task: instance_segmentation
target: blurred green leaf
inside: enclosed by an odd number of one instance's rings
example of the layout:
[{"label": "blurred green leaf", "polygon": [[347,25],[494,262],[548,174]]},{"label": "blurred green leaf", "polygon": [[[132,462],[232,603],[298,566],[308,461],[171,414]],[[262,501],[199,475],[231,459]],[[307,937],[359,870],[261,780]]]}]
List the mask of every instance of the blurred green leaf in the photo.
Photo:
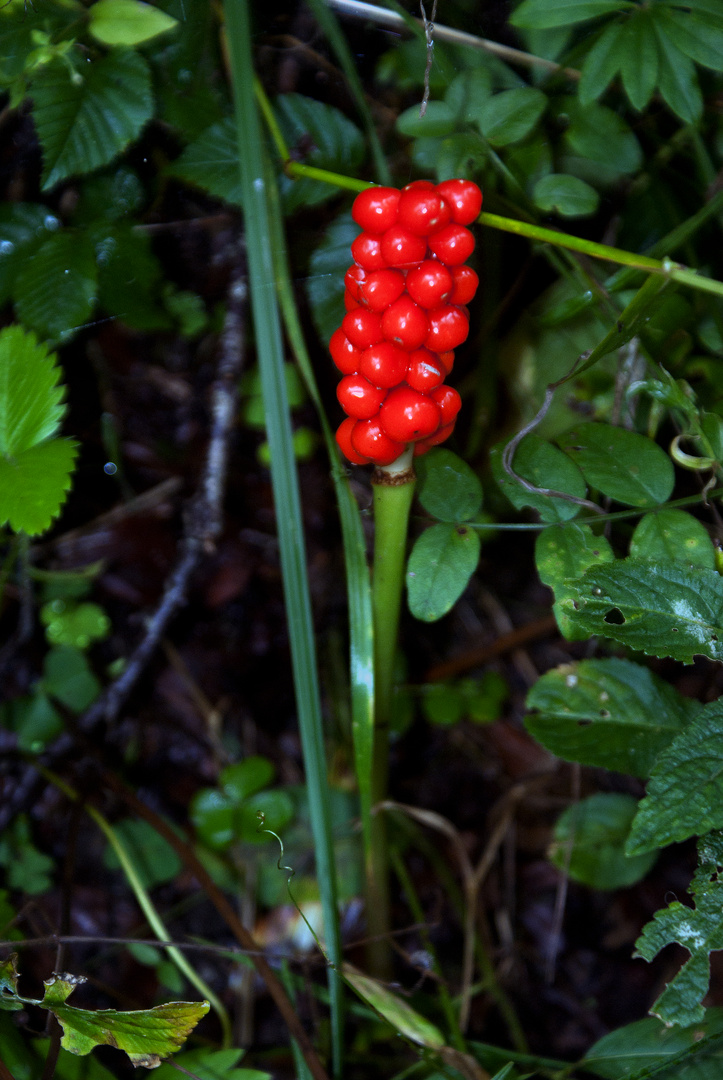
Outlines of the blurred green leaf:
[{"label": "blurred green leaf", "polygon": [[659,58],[659,68],[658,83],[661,94],[670,108],[684,123],[693,124],[699,121],[703,112],[703,99],[694,66],[691,60],[681,52],[656,19],[654,26],[657,38]]},{"label": "blurred green leaf", "polygon": [[702,1022],[686,1026],[668,1025],[653,1016],[628,1024],[604,1036],[594,1044],[581,1063],[585,1069],[607,1080],[627,1080],[632,1075],[645,1075],[646,1070],[658,1080],[719,1080],[723,1050],[719,1036],[723,1029],[723,1008],[707,1008]]},{"label": "blurred green leaf", "polygon": [[598,37],[583,62],[578,92],[581,105],[586,106],[598,100],[603,94],[620,68],[621,48],[625,30],[625,21],[617,20],[608,25]]},{"label": "blurred green leaf", "polygon": [[33,203],[6,203],[0,204],[0,303],[5,303],[11,297],[17,276],[26,261],[51,233],[59,227],[60,221],[42,205]]},{"label": "blurred green leaf", "polygon": [[599,195],[588,183],[574,176],[556,173],[552,173],[540,178],[535,185],[532,194],[535,204],[546,213],[555,212],[565,217],[575,217],[588,216],[597,210],[599,203]]},{"label": "blurred green leaf", "polygon": [[60,342],[68,339],[88,321],[96,304],[97,276],[94,245],[91,236],[85,231],[65,229],[50,236],[27,258],[17,276],[14,287],[17,314],[26,325],[37,331],[41,337]]},{"label": "blurred green leaf", "polygon": [[525,87],[500,92],[487,99],[483,104],[477,115],[477,122],[482,133],[494,146],[505,146],[520,141],[532,132],[547,107],[547,97],[540,89]]},{"label": "blurred green leaf", "polygon": [[634,5],[626,0],[555,0],[551,5],[550,0],[523,0],[510,19],[511,25],[534,29],[544,29],[570,25],[603,15],[633,7]]},{"label": "blurred green leaf", "polygon": [[46,637],[51,645],[70,645],[81,650],[87,649],[94,641],[104,640],[111,632],[111,622],[102,608],[96,604],[90,602],[77,604],[60,599],[56,599],[44,605],[40,611],[40,621],[46,628]]},{"label": "blurred green leaf", "polygon": [[160,9],[140,0],[96,0],[89,10],[89,32],[102,44],[110,46],[136,46],[176,27],[179,23]]},{"label": "blurred green leaf", "polygon": [[275,774],[275,768],[269,759],[259,756],[252,756],[229,766],[222,770],[219,776],[219,786],[227,797],[234,803],[239,804],[271,783]]},{"label": "blurred green leaf", "polygon": [[657,858],[657,852],[631,857],[626,856],[624,847],[638,803],[637,799],[625,794],[612,792],[594,794],[567,808],[556,822],[548,857],[558,869],[568,874],[571,879],[597,890],[612,890],[629,887],[644,878]]},{"label": "blurred green leaf", "polygon": [[19,814],[5,830],[0,838],[0,866],[5,867],[5,877],[8,887],[32,895],[37,895],[47,892],[52,886],[52,874],[55,868],[54,860],[40,851],[33,843],[31,833],[29,820],[26,814]]},{"label": "blurred green leaf", "polygon": [[344,290],[344,275],[351,262],[350,245],[359,233],[359,229],[348,212],[336,219],[327,230],[320,245],[312,252],[309,263],[309,276],[306,282],[306,289],[311,307],[313,320],[322,342],[326,345],[334,332],[341,323],[345,312],[343,300]]},{"label": "blurred green leaf", "polygon": [[[136,871],[145,888],[149,889],[173,879],[179,874],[182,868],[181,860],[175,851],[163,837],[145,820],[126,819],[114,824],[113,828],[130,857]],[[107,845],[103,857],[104,865],[110,869],[118,869],[120,864],[112,845]]]},{"label": "blurred green leaf", "polygon": [[417,497],[426,511],[441,521],[461,522],[471,519],[479,512],[482,504],[482,487],[481,482],[469,465],[451,451],[444,448],[438,448],[419,458],[415,465],[419,481]]},{"label": "blurred green leaf", "polygon": [[652,12],[642,9],[631,16],[624,24],[618,40],[620,69],[624,89],[633,107],[641,111],[649,102],[657,82],[658,72],[658,52]]},{"label": "blurred green leaf", "polygon": [[400,114],[396,123],[397,130],[403,135],[410,137],[446,135],[454,131],[457,123],[454,111],[449,105],[441,101],[429,101],[424,116],[420,116],[420,105],[413,105]]},{"label": "blurred green leaf", "polygon": [[83,653],[69,646],[59,646],[49,650],[45,658],[43,669],[42,689],[49,695],[55,698],[72,711],[78,713],[86,709],[99,694],[101,689],[100,684],[90,669],[89,663]]},{"label": "blurred green leaf", "polygon": [[241,206],[241,190],[238,167],[238,150],[235,123],[230,117],[215,122],[184,150],[182,154],[168,167],[168,173],[204,190],[213,196],[236,206]]},{"label": "blurred green leaf", "polygon": [[[691,12],[676,11],[670,7],[660,5],[652,9],[655,19],[676,47],[693,61],[718,72],[723,71],[723,25],[717,24],[708,17]],[[720,20],[721,9],[717,15]]]}]

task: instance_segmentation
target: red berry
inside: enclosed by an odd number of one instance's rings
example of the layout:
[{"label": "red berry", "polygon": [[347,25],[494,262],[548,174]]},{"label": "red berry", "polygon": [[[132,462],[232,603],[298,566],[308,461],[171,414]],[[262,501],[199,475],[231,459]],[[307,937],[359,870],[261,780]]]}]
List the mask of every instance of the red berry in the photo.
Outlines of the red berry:
[{"label": "red berry", "polygon": [[357,423],[353,417],[347,417],[341,424],[337,430],[336,435],[336,440],[342,452],[349,461],[355,464],[368,464],[370,459],[358,453],[354,448],[351,442],[351,434]]},{"label": "red berry", "polygon": [[453,288],[448,302],[456,305],[466,305],[472,300],[476,292],[479,281],[478,275],[471,267],[464,265],[452,266],[450,271],[453,282]]},{"label": "red berry", "polygon": [[407,385],[422,393],[426,393],[442,384],[446,375],[446,369],[436,354],[425,348],[421,348],[409,354],[409,360],[405,380]]},{"label": "red berry", "polygon": [[345,289],[344,296],[344,304],[346,312],[350,312],[360,307],[361,306],[358,300],[353,295],[349,289]]},{"label": "red berry", "polygon": [[411,298],[405,293],[382,314],[382,329],[383,335],[386,340],[392,341],[403,349],[410,352],[420,347],[425,341],[429,332],[429,324],[424,310],[413,302]]},{"label": "red berry", "polygon": [[379,422],[389,437],[401,443],[405,443],[428,437],[436,431],[439,426],[441,413],[438,404],[430,397],[403,384],[388,393],[379,414]]},{"label": "red berry", "polygon": [[359,194],[354,201],[352,209],[352,218],[364,231],[372,233],[383,233],[395,223],[397,218],[397,209],[400,199],[400,192],[396,189],[385,187],[372,187]]},{"label": "red berry", "polygon": [[344,280],[346,288],[356,300],[361,304],[362,298],[360,291],[360,285],[365,280],[368,275],[368,271],[357,265],[351,265],[346,272]]},{"label": "red berry", "polygon": [[435,308],[448,302],[454,283],[452,272],[439,260],[427,259],[416,267],[408,271],[406,279],[406,289],[413,300],[423,308]]},{"label": "red berry", "polygon": [[427,243],[425,239],[416,235],[400,225],[395,225],[386,231],[381,238],[380,246],[382,255],[387,266],[405,268],[414,266],[424,259],[427,249]]},{"label": "red berry", "polygon": [[449,223],[451,219],[451,210],[445,201],[434,187],[426,188],[405,187],[402,191],[398,209],[398,224],[406,228],[416,235],[425,236]]},{"label": "red berry", "polygon": [[449,350],[438,354],[438,358],[444,367],[447,375],[451,373],[453,367],[455,355],[453,350]]},{"label": "red berry", "polygon": [[363,231],[352,243],[351,248],[352,256],[357,264],[367,270],[371,271],[383,268],[388,264],[382,253],[380,237]]},{"label": "red berry", "polygon": [[425,346],[434,352],[441,353],[453,350],[467,339],[469,328],[468,315],[461,309],[453,305],[449,305],[432,310],[428,313],[429,331],[425,341]]},{"label": "red berry", "polygon": [[388,465],[395,461],[405,449],[404,443],[396,441],[387,434],[382,428],[378,418],[365,421],[357,421],[351,433],[352,448],[359,454],[380,465]]},{"label": "red berry", "polygon": [[360,356],[357,371],[375,386],[386,389],[396,386],[404,380],[408,361],[408,354],[396,345],[388,341],[383,341],[365,350]]},{"label": "red berry", "polygon": [[482,193],[477,185],[470,181],[459,179],[450,179],[437,185],[437,190],[443,197],[450,207],[453,221],[462,225],[467,225],[474,221],[480,214],[482,203]]},{"label": "red berry", "polygon": [[344,377],[340,382],[337,388],[337,396],[340,403],[347,415],[356,419],[366,420],[376,416],[386,395],[387,391],[374,386],[365,378],[358,374],[351,374]]},{"label": "red berry", "polygon": [[444,385],[430,392],[430,396],[439,407],[441,414],[441,426],[446,426],[451,423],[454,422],[461,407],[461,399],[459,394],[454,388]]},{"label": "red berry", "polygon": [[362,355],[362,351],[352,344],[346,336],[341,326],[333,334],[329,344],[329,349],[333,360],[338,369],[345,374],[351,374],[357,371]]},{"label": "red berry", "polygon": [[436,190],[436,186],[433,181],[421,179],[408,183],[401,191],[418,190]]},{"label": "red berry", "polygon": [[446,425],[440,427],[433,435],[426,439],[419,441],[415,444],[414,451],[415,456],[428,452],[429,450],[445,441],[453,432],[455,425],[454,421]]},{"label": "red berry", "polygon": [[359,284],[360,301],[374,311],[381,312],[401,296],[405,287],[405,281],[404,274],[399,270],[385,268],[368,273],[364,281]]},{"label": "red berry", "polygon": [[474,250],[475,242],[472,233],[462,225],[452,223],[439,230],[428,239],[428,247],[436,257],[447,266],[456,266],[466,261]]},{"label": "red berry", "polygon": [[375,344],[383,339],[381,316],[365,308],[361,307],[346,314],[342,322],[342,328],[349,341],[360,349],[365,349]]}]

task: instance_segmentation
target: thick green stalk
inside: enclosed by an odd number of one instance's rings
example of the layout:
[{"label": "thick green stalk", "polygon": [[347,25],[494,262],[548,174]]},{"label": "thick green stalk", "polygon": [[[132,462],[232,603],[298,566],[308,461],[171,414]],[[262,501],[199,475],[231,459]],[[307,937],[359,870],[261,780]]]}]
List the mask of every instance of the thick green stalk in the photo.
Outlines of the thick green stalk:
[{"label": "thick green stalk", "polygon": [[319,886],[323,913],[326,948],[330,960],[329,979],[334,1074],[341,1076],[343,1049],[343,986],[337,970],[342,964],[329,790],[323,734],[314,633],[309,592],[299,486],[283,367],[284,355],[280,314],[275,286],[271,218],[266,180],[263,140],[254,94],[249,0],[227,0],[224,5],[238,138],[239,161],[251,298],[271,460],[271,470],[294,681]]},{"label": "thick green stalk", "polygon": [[[394,698],[395,662],[405,569],[408,522],[416,480],[412,466],[412,450],[411,446],[393,465],[376,471],[373,479],[375,528],[372,597],[374,624],[375,692],[374,764],[372,788],[373,802],[378,803],[386,799],[389,762],[389,731]],[[384,815],[378,812],[372,819],[371,848],[366,863],[368,959],[371,970],[381,979],[391,976],[391,955],[386,938],[390,930],[389,873]]]}]

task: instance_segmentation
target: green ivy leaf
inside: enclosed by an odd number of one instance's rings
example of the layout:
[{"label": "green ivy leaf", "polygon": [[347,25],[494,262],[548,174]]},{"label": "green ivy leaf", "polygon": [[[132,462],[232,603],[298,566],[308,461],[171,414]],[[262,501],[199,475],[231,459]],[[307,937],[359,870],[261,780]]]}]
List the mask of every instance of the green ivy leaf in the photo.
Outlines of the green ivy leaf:
[{"label": "green ivy leaf", "polygon": [[631,1076],[644,1076],[648,1073],[657,1080],[719,1080],[723,1055],[720,1038],[714,1038],[723,1031],[723,1008],[708,1008],[701,1023],[684,1027],[663,1024],[658,1018],[649,1017],[629,1024],[604,1036],[594,1044],[580,1064],[584,1069],[608,1080],[627,1080]]},{"label": "green ivy leaf", "polygon": [[[280,127],[291,152],[297,159],[315,167],[355,174],[364,159],[364,139],[360,130],[337,108],[297,93],[282,94],[274,99],[274,107]],[[290,213],[301,207],[315,205],[337,197],[338,193],[332,185],[306,178],[293,179],[282,174],[278,180],[285,213]]]},{"label": "green ivy leaf", "polygon": [[408,562],[406,575],[409,609],[416,618],[429,622],[435,621],[449,612],[465,589],[478,564],[481,545],[479,535],[469,527],[445,523],[434,525],[421,534],[414,543]]},{"label": "green ivy leaf", "polygon": [[594,567],[575,582],[577,596],[562,601],[562,607],[576,625],[591,635],[603,635],[644,653],[661,657],[667,656],[691,664],[695,655],[704,655],[717,660],[723,659],[723,580],[716,572],[674,563],[650,563],[635,559],[619,560],[607,567]]},{"label": "green ivy leaf", "polygon": [[672,942],[677,942],[689,951],[690,957],[649,1010],[665,1023],[685,1026],[699,1023],[705,1019],[706,1012],[701,1003],[708,990],[710,975],[710,951],[723,949],[723,925],[719,916],[723,902],[723,884],[718,870],[723,864],[722,839],[719,834],[699,843],[700,864],[694,876],[689,890],[696,900],[694,909],[676,901],[655,913],[653,920],[647,924],[636,943],[636,955],[651,961],[659,951]]},{"label": "green ivy leaf", "polygon": [[558,173],[552,173],[540,178],[534,186],[532,194],[533,200],[540,209],[547,213],[556,213],[565,217],[580,217],[590,215],[598,209],[599,197],[597,191],[584,181],[574,176]]},{"label": "green ivy leaf", "polygon": [[30,535],[36,535],[45,531],[60,512],[71,484],[71,478],[78,447],[76,442],[56,438],[23,451],[12,458],[0,458],[0,526],[7,524],[16,532],[22,531]]},{"label": "green ivy leaf", "polygon": [[614,554],[610,545],[604,536],[596,536],[590,527],[572,522],[544,530],[538,536],[535,547],[535,560],[539,576],[543,583],[553,589],[555,596],[553,608],[560,630],[568,640],[578,640],[588,635],[580,635],[576,627],[566,615],[561,606],[561,598],[574,596],[576,591],[568,582],[582,575],[588,567],[614,561]]},{"label": "green ivy leaf", "polygon": [[562,26],[567,26],[614,12],[629,9],[635,5],[624,0],[556,0],[551,5],[550,0],[524,0],[510,18],[510,24],[528,29],[546,29]]},{"label": "green ivy leaf", "polygon": [[573,880],[597,890],[612,890],[629,887],[644,878],[657,858],[657,852],[631,857],[625,855],[624,846],[639,802],[633,797],[623,793],[596,793],[567,808],[560,817],[555,826],[549,857],[555,866]]},{"label": "green ivy leaf", "polygon": [[91,237],[87,233],[66,229],[51,236],[30,256],[19,271],[14,288],[17,314],[25,324],[33,328],[42,336],[55,341],[67,340],[90,319],[96,301],[97,279],[94,248]]},{"label": "green ivy leaf", "polygon": [[529,692],[526,704],[529,711],[525,719],[526,728],[544,747],[563,759],[645,778],[649,776],[658,756],[690,723],[700,710],[700,704],[679,694],[673,687],[641,665],[617,658],[603,658],[564,665],[544,674]]},{"label": "green ivy leaf", "polygon": [[322,341],[326,345],[344,317],[344,274],[350,263],[350,245],[359,233],[359,229],[348,212],[336,219],[328,229],[320,245],[312,252],[309,263],[309,275],[305,284],[314,323]]},{"label": "green ivy leaf", "polygon": [[640,111],[648,104],[655,88],[658,75],[658,52],[653,22],[652,13],[643,8],[626,20],[619,39],[620,55],[620,70],[624,89],[633,107]]},{"label": "green ivy leaf", "polygon": [[482,133],[494,146],[505,146],[520,141],[532,132],[547,107],[547,98],[541,90],[528,87],[522,87],[495,94],[484,102],[476,118]]},{"label": "green ivy leaf", "polygon": [[659,59],[659,68],[658,83],[661,94],[670,108],[684,123],[693,124],[699,121],[703,112],[703,100],[694,66],[691,60],[679,50],[674,40],[671,40],[661,24],[655,19],[654,26],[658,43]]},{"label": "green ivy leaf", "polygon": [[47,64],[34,73],[29,90],[34,104],[33,114],[44,157],[43,190],[48,190],[67,177],[92,171],[110,162],[136,138],[152,115],[153,107],[150,73],[146,60],[135,51],[117,48],[107,55],[93,60],[72,76],[67,66],[58,61]]},{"label": "green ivy leaf", "polygon": [[136,46],[172,29],[178,25],[178,21],[157,8],[140,0],[96,0],[89,10],[89,32],[101,43],[108,46]]},{"label": "green ivy leaf", "polygon": [[668,455],[653,441],[635,432],[602,423],[588,423],[569,431],[557,439],[558,443],[568,456],[577,464],[589,486],[620,503],[640,507],[652,506],[663,503],[670,497],[675,481],[673,465]]},{"label": "green ivy leaf", "polygon": [[480,480],[468,464],[447,448],[438,448],[418,459],[415,466],[419,481],[417,496],[425,510],[440,521],[451,522],[461,522],[472,519],[480,510],[482,503],[482,486]]},{"label": "green ivy leaf", "polygon": [[61,373],[55,353],[49,353],[47,345],[39,344],[34,334],[14,324],[0,331],[0,455],[12,458],[56,434],[65,411],[63,404],[64,388],[59,384]]},{"label": "green ivy leaf", "polygon": [[[566,493],[577,498],[584,498],[587,491],[583,475],[573,461],[556,447],[535,435],[528,435],[523,438],[516,449],[512,465],[515,473],[535,486]],[[579,513],[581,506],[571,501],[527,491],[519,482],[505,472],[502,462],[503,447],[499,445],[491,450],[490,461],[493,477],[515,508],[531,507],[538,511],[542,521],[556,522],[569,520]]]},{"label": "green ivy leaf", "polygon": [[700,521],[687,512],[674,508],[663,508],[659,512],[643,515],[634,531],[630,543],[630,554],[632,558],[645,559],[658,562],[672,561],[701,567],[712,570],[716,570],[715,551],[710,536]]},{"label": "green ivy leaf", "polygon": [[723,827],[723,702],[715,701],[703,707],[693,721],[661,754],[653,770],[646,794],[642,801],[632,829],[627,848],[629,854],[637,854]]},{"label": "green ivy leaf", "polygon": [[620,68],[621,47],[625,26],[624,20],[616,20],[605,28],[594,43],[583,63],[578,91],[580,104],[586,106],[596,101],[601,97]]}]

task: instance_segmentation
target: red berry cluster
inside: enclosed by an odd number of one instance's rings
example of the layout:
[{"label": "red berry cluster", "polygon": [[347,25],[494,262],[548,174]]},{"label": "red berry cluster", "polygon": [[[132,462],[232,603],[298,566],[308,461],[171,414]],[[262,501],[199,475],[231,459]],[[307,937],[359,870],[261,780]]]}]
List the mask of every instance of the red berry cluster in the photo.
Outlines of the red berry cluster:
[{"label": "red berry cluster", "polygon": [[380,186],[365,190],[355,200],[351,215],[363,230],[350,247],[354,262],[345,275],[345,318],[330,340],[330,354],[343,375],[336,393],[347,416],[335,435],[342,452],[354,464],[391,465],[413,441],[415,454],[422,454],[447,439],[452,432],[461,403],[458,392],[443,382],[452,369],[455,349],[467,338],[469,321],[467,307],[478,286],[478,274],[464,263],[475,248],[472,233],[465,227],[476,219],[481,209],[482,193],[473,182],[455,178],[436,185],[429,181],[415,181],[400,190]]}]

